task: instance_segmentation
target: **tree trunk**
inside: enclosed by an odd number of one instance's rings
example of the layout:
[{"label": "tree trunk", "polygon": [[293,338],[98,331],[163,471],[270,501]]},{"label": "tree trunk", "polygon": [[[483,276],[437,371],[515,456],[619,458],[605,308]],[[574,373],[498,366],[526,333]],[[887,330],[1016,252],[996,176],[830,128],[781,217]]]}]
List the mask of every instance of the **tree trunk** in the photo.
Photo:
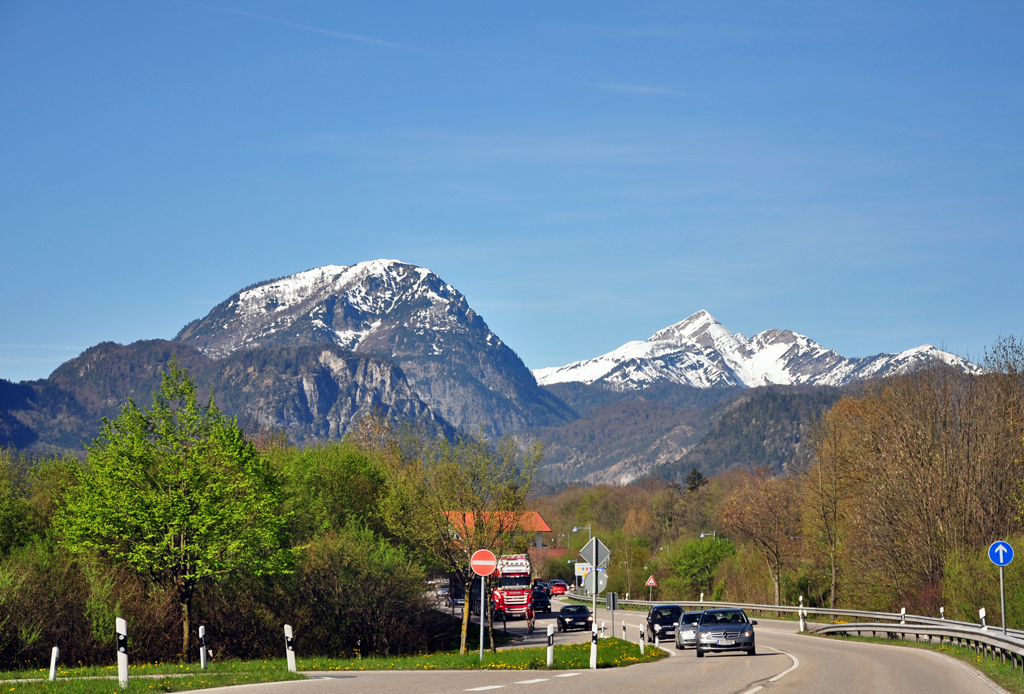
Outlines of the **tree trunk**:
[{"label": "tree trunk", "polygon": [[833,548],[830,559],[831,567],[830,603],[830,608],[833,609],[836,607],[836,592],[837,576],[835,552]]},{"label": "tree trunk", "polygon": [[467,642],[468,630],[471,602],[472,577],[465,582],[464,589],[464,607],[460,645],[460,655],[468,655]]},{"label": "tree trunk", "polygon": [[182,658],[187,662],[191,662],[190,653],[190,611],[191,595],[182,599],[180,604],[182,616],[183,635],[182,650]]}]

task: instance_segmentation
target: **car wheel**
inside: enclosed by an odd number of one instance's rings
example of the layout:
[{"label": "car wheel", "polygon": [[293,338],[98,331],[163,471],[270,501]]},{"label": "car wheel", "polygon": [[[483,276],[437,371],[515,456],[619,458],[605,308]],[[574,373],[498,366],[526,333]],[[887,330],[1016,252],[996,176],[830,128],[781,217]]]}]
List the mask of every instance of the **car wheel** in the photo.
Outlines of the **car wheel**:
[{"label": "car wheel", "polygon": [[677,640],[675,644],[676,650],[684,650],[684,648]]},{"label": "car wheel", "polygon": [[696,657],[699,658],[703,658],[704,656],[704,652],[698,647],[696,651]]},{"label": "car wheel", "polygon": [[752,646],[749,650],[747,654],[751,656],[757,655],[756,654],[756,648]]}]

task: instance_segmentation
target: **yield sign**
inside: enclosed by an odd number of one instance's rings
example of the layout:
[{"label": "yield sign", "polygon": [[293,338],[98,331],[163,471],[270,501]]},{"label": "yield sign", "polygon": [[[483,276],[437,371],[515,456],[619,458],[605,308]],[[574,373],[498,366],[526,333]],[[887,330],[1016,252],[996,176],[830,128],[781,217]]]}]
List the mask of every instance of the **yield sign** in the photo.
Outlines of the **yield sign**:
[{"label": "yield sign", "polygon": [[610,555],[610,551],[598,538],[593,537],[588,544],[578,553],[584,560],[594,566],[603,566],[607,561]]},{"label": "yield sign", "polygon": [[992,544],[988,551],[988,555],[991,561],[996,565],[1000,567],[1008,565],[1012,560],[1014,556],[1013,548],[1006,541],[997,541]]},{"label": "yield sign", "polygon": [[479,549],[472,555],[470,564],[473,571],[480,576],[487,576],[492,574],[496,570],[497,560],[493,552],[486,549]]},{"label": "yield sign", "polygon": [[652,575],[651,575],[645,584],[645,587],[657,587],[657,584],[654,576]]}]

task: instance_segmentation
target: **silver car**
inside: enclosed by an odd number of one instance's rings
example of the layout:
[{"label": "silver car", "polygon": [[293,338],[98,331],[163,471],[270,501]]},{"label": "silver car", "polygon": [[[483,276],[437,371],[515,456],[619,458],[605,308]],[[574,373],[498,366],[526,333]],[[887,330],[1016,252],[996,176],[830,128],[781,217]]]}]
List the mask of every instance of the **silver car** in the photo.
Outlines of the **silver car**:
[{"label": "silver car", "polygon": [[697,631],[696,656],[700,657],[709,652],[745,651],[749,655],[756,655],[754,626],[758,622],[749,620],[743,609],[729,608],[706,610],[701,617]]},{"label": "silver car", "polygon": [[682,615],[677,626],[675,640],[676,650],[683,650],[688,647],[696,647],[697,643],[696,633],[698,624],[703,613],[699,611],[687,612]]}]

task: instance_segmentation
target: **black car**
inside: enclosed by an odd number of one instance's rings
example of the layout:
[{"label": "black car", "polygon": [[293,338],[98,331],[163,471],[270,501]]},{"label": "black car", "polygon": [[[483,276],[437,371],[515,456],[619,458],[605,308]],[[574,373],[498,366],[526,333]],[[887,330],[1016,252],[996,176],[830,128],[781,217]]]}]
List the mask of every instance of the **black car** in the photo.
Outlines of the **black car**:
[{"label": "black car", "polygon": [[675,634],[676,625],[682,616],[683,612],[682,608],[677,605],[657,605],[652,606],[647,616],[647,625],[646,629],[648,641],[653,643],[655,636],[655,626],[661,627],[657,632],[659,640],[666,640]]},{"label": "black car", "polygon": [[550,599],[544,590],[540,589],[534,589],[532,595],[533,609],[535,613],[551,613],[551,604]]},{"label": "black car", "polygon": [[558,631],[567,631],[573,629],[588,629],[592,628],[593,618],[588,608],[583,605],[575,604],[562,607],[558,614],[556,619]]}]

